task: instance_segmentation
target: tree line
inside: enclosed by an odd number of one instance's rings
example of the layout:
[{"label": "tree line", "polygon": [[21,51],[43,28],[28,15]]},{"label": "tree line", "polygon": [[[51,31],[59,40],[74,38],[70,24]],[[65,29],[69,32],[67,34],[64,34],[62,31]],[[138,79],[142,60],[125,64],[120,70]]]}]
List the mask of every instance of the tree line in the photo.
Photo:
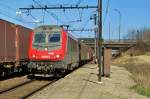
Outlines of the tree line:
[{"label": "tree line", "polygon": [[134,50],[138,50],[140,52],[138,53],[150,52],[150,29],[148,28],[143,28],[139,29],[135,29],[129,30],[129,31],[126,37],[127,39],[132,40],[135,42],[136,42],[136,47],[135,45]]}]

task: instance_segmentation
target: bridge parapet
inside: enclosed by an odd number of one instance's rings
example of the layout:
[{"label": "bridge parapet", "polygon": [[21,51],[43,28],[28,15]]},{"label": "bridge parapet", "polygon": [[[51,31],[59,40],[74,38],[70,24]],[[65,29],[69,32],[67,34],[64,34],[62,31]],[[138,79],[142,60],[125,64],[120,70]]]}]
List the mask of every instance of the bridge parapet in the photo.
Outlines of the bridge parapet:
[{"label": "bridge parapet", "polygon": [[[103,47],[112,48],[128,48],[132,47],[136,45],[136,41],[135,40],[131,40],[123,39],[119,40],[113,39],[115,40],[104,40],[103,45]],[[79,40],[86,44],[90,46],[94,49],[95,45],[95,38],[83,38],[79,39]]]},{"label": "bridge parapet", "polygon": [[122,39],[120,40],[104,40],[104,45],[106,43],[110,43],[110,44],[114,43],[119,44],[127,44],[125,43],[130,44],[128,43],[132,44],[135,44],[136,42],[136,40],[132,40]]}]

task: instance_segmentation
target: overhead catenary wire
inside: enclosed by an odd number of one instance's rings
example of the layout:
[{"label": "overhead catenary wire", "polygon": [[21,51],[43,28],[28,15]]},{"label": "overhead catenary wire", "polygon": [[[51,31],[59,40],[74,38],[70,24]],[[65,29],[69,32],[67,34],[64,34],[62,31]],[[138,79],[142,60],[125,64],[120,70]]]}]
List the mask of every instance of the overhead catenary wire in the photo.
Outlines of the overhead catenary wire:
[{"label": "overhead catenary wire", "polygon": [[1,7],[5,7],[3,8],[8,9],[16,12],[17,9],[14,8],[2,3],[0,3]]},{"label": "overhead catenary wire", "polygon": [[35,20],[36,20],[38,19],[34,17],[31,13],[30,11],[29,15]]},{"label": "overhead catenary wire", "polygon": [[81,28],[81,32],[79,34],[81,38],[81,34],[86,27],[90,21],[90,19],[88,19],[85,23],[83,27]]},{"label": "overhead catenary wire", "polygon": [[[9,9],[10,10],[12,11],[10,12],[15,12],[16,14],[17,9],[14,8],[2,3],[0,3],[1,7],[5,8],[3,10]],[[1,11],[4,13],[0,13],[12,19],[16,19],[14,20],[18,19],[9,15],[7,14],[9,13],[5,14],[7,12],[5,11]],[[1,8],[1,10],[2,10],[2,9]]]},{"label": "overhead catenary wire", "polygon": [[[83,18],[83,14],[84,10],[83,9],[79,10],[81,9],[78,9],[79,15],[79,19],[70,21],[70,28],[71,26],[73,30],[74,29],[76,28],[73,28],[73,24],[71,24],[71,23],[80,22],[81,22],[81,21]],[[42,5],[43,3],[48,2],[50,1],[46,0],[33,0],[33,2],[38,6],[42,7],[44,5]],[[27,11],[29,16],[31,16],[31,18],[35,19],[33,20],[37,20],[39,19],[35,17],[34,14],[29,11],[30,12]],[[29,23],[27,22],[26,22],[23,20],[18,19],[14,17],[12,17],[7,14],[7,16],[9,16],[11,18],[23,23]],[[47,10],[43,10],[42,21],[44,24],[45,12],[47,12]],[[56,17],[54,18],[58,21],[60,20],[57,20],[57,18],[58,16],[54,14],[55,15],[50,14],[51,16],[55,16],[52,18]],[[68,6],[70,4],[72,0],[70,0],[65,4],[67,4],[68,2]],[[82,4],[80,3],[84,0],[78,0],[78,4]],[[85,30],[82,28],[82,32],[81,33]],[[12,10],[17,11],[15,9]],[[62,4],[62,5],[66,5],[64,4]],[[34,2],[34,1],[35,1],[36,2]],[[12,8],[11,7],[11,9],[12,9]],[[49,11],[48,10],[48,12],[49,12]],[[24,12],[24,14],[25,14],[25,13]],[[6,15],[5,14],[5,16],[6,16]],[[22,17],[22,16],[21,15],[21,17]],[[85,19],[85,18],[84,17],[84,19]],[[41,4],[41,3],[42,3],[42,4]]]},{"label": "overhead catenary wire", "polygon": [[[22,18],[21,14],[26,12],[21,12],[19,17],[17,16],[17,17],[13,17],[11,15],[8,15],[8,13],[6,14],[6,12],[4,11],[1,12],[0,14],[12,19],[20,22],[27,25],[27,23],[30,23],[30,22],[26,22],[20,19],[18,19],[20,17],[20,18]],[[0,3],[1,7],[4,7],[6,9],[6,8],[12,11],[11,12],[15,12],[17,14],[17,9],[14,8],[7,5],[6,4]],[[28,12],[28,15],[30,15],[34,20],[38,20],[30,12]],[[18,18],[17,18],[18,17]]]},{"label": "overhead catenary wire", "polygon": [[79,20],[82,21],[83,13],[83,8],[82,10],[81,8],[82,11],[80,11],[80,10],[79,8],[78,10],[79,14]]},{"label": "overhead catenary wire", "polygon": [[5,13],[0,11],[0,14],[12,19],[22,23],[27,25],[26,22],[23,21],[11,16],[7,14],[5,14]]},{"label": "overhead catenary wire", "polygon": [[[84,10],[82,9],[97,9],[98,6],[88,6],[90,5],[84,6],[77,6],[79,5],[71,6],[73,5],[66,6],[62,6],[65,4],[62,4],[58,6],[58,5],[53,7],[45,5],[41,5],[43,4],[43,1],[45,2],[48,0],[31,0],[37,5],[35,6],[33,6],[25,8],[18,8],[21,10],[30,10],[28,11],[33,10],[40,8],[38,9],[41,10],[42,10],[46,12],[50,12],[46,9],[59,9],[57,10],[61,9],[59,10],[63,9],[61,10],[72,9],[76,9],[77,10],[79,14],[78,13],[79,17],[79,19],[75,20],[73,18],[73,21],[71,21],[70,20],[69,25],[72,23],[77,22],[81,22],[83,19],[83,14]],[[51,16],[58,21],[60,21],[57,15],[53,13],[54,14],[50,13]],[[85,23],[85,24],[82,29],[83,31],[88,23]],[[77,4],[78,3],[79,4],[84,0],[78,0]],[[65,22],[60,22],[63,23],[65,25],[64,23],[67,23]],[[76,17],[77,19],[78,17],[78,16]],[[71,26],[69,27],[74,27],[72,26]],[[68,22],[68,17],[67,20]],[[83,32],[82,30],[81,33]],[[85,18],[84,19],[85,21]]]},{"label": "overhead catenary wire", "polygon": [[63,4],[62,3],[60,4],[61,3],[54,4],[50,4],[52,3],[47,0],[43,0],[45,1],[45,4],[46,2],[48,6],[57,6],[61,5],[66,6],[71,4],[73,0],[69,0],[68,2]]},{"label": "overhead catenary wire", "polygon": [[[63,21],[58,18],[58,16],[53,13],[49,11],[45,10],[48,14],[52,16],[55,20],[60,22],[61,23],[65,23]],[[43,6],[35,0],[32,0],[33,2],[42,8],[43,8]]]},{"label": "overhead catenary wire", "polygon": [[45,21],[45,9],[43,12],[43,25]]},{"label": "overhead catenary wire", "polygon": [[[46,10],[46,9],[42,10],[44,11],[43,18],[43,23],[44,25],[45,12],[47,12],[49,14],[55,19],[63,24],[66,22],[61,21],[58,17],[58,16],[53,13]],[[43,8],[41,4],[41,2],[37,2],[34,0],[32,0],[33,2],[42,8]],[[70,22],[69,26],[73,28],[73,27]],[[57,5],[52,5],[55,6]],[[44,0],[46,1],[48,0]],[[73,0],[69,0],[71,1]],[[38,1],[39,1],[40,0],[38,0]],[[68,3],[69,5],[69,2]]]},{"label": "overhead catenary wire", "polygon": [[[34,9],[40,10],[45,9],[47,12],[47,9],[59,9],[57,10],[64,9],[95,9],[98,7],[96,6],[87,6],[89,5],[85,6],[66,6],[66,7],[61,5],[61,6],[52,7],[44,6],[44,7],[38,4],[40,7],[34,7],[34,6],[26,8],[18,8],[21,10],[36,10]],[[36,0],[32,0],[34,1]],[[62,21],[61,23],[63,23]]]}]

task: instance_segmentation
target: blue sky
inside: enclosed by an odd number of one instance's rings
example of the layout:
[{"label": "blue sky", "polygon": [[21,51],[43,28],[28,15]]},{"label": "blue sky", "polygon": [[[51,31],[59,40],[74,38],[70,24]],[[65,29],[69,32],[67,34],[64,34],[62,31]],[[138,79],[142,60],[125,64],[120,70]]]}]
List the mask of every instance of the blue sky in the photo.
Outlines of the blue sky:
[{"label": "blue sky", "polygon": [[[113,9],[118,9],[121,13],[122,14],[121,27],[121,38],[122,38],[127,34],[129,30],[141,28],[146,27],[150,27],[150,15],[149,10],[150,8],[149,3],[150,5],[150,0],[110,0],[110,4],[108,8],[108,12],[106,16],[106,12],[107,4],[108,0],[103,0],[103,37],[106,39],[110,38],[109,37],[109,24],[110,22],[111,39],[116,39],[119,37],[118,36],[119,14]],[[25,26],[33,28],[41,24],[39,23],[40,24],[30,23],[36,20],[32,18],[35,17],[38,21],[43,21],[44,11],[33,11],[30,13],[23,13],[20,15],[16,15],[16,12],[19,11],[18,8],[23,7],[27,7],[32,5],[39,6],[32,0],[0,0],[0,18],[8,20],[15,23],[25,25]],[[67,24],[71,25],[70,29],[80,29],[84,27],[88,29],[89,28],[95,28],[93,20],[89,20],[90,16],[95,13],[95,10],[66,10],[65,12],[61,10],[53,11],[55,10],[49,10],[50,12],[49,14],[45,12],[44,23],[45,24]],[[34,0],[36,1],[40,1],[42,6],[43,5],[48,5],[69,4],[77,4],[78,1],[80,1],[80,0]],[[72,32],[73,35],[77,37],[92,37],[94,36],[94,32]],[[80,5],[95,5],[97,4],[97,0],[81,0]],[[73,22],[80,19],[83,21],[79,22]]]}]

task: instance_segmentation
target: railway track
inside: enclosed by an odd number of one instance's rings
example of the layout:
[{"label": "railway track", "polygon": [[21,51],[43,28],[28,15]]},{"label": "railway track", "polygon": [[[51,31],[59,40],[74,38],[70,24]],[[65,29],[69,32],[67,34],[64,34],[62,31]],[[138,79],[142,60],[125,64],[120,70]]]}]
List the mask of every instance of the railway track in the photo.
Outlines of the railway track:
[{"label": "railway track", "polygon": [[0,91],[0,95],[4,93],[12,90],[16,88],[24,85],[32,82],[34,80],[28,80],[30,81],[26,81],[21,83],[8,88],[4,89]]},{"label": "railway track", "polygon": [[[14,79],[16,82],[16,85],[14,85],[10,87],[2,88],[4,89],[0,90],[0,99],[24,99],[28,98],[33,95],[37,92],[42,90],[44,88],[60,79],[65,77],[67,75],[73,72],[79,68],[77,68],[72,71],[68,72],[60,77],[61,78],[57,77],[59,78],[50,78],[52,79],[48,78],[49,79],[45,78],[44,79],[42,78],[35,78],[38,80],[33,79],[33,80],[26,79],[28,78],[26,76],[20,79]],[[10,82],[9,80],[9,84],[8,82],[7,85],[11,84],[11,82],[12,81],[14,82],[12,79]],[[21,80],[21,84],[20,82],[19,85],[17,81],[20,80]]]},{"label": "railway track", "polygon": [[47,81],[40,80],[42,81],[38,80],[29,80],[31,81],[27,81],[23,83],[17,85],[7,89],[0,91],[0,99],[25,99],[31,96],[35,93],[41,90],[51,84],[57,80]]}]

